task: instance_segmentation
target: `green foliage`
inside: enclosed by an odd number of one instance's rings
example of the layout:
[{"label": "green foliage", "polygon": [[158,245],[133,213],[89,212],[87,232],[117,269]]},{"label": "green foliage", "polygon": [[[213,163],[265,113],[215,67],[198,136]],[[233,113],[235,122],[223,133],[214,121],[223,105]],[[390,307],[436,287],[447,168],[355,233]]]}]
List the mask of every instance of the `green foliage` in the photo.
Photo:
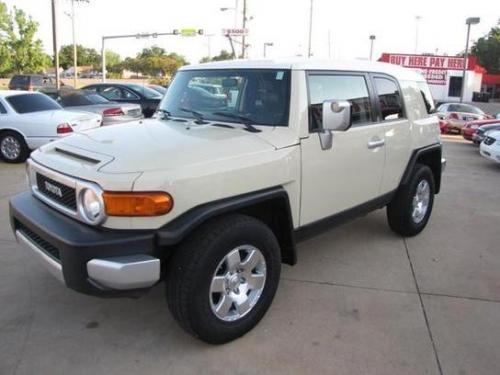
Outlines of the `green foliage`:
[{"label": "green foliage", "polygon": [[219,55],[214,56],[211,58],[207,56],[202,58],[200,61],[200,63],[204,63],[214,61],[222,61],[229,60],[233,59],[233,54],[225,50],[221,50],[221,51],[219,54]]},{"label": "green foliage", "polygon": [[0,1],[0,75],[6,75],[13,72],[20,73],[32,73],[42,71],[46,66],[50,65],[50,59],[44,51],[42,43],[40,39],[36,39],[35,35],[38,29],[38,23],[32,20],[31,16],[27,16],[23,10],[14,7],[12,12],[8,12],[6,5]]},{"label": "green foliage", "polygon": [[133,72],[139,72],[145,75],[155,77],[165,77],[168,79],[182,66],[188,64],[184,57],[174,53],[167,53],[162,47],[154,46],[149,48],[145,48],[134,58],[129,57],[124,60],[122,67]]},{"label": "green foliage", "polygon": [[[89,66],[97,67],[100,63],[100,55],[95,49],[83,47],[82,45],[76,44],[77,54],[77,66]],[[59,51],[59,61],[60,65],[63,69],[67,69],[73,65],[73,45],[69,44],[61,47]]]},{"label": "green foliage", "polygon": [[478,63],[484,67],[490,74],[500,74],[500,27],[493,27],[490,31],[487,36],[479,38],[473,45],[471,50],[471,54],[477,57]]}]

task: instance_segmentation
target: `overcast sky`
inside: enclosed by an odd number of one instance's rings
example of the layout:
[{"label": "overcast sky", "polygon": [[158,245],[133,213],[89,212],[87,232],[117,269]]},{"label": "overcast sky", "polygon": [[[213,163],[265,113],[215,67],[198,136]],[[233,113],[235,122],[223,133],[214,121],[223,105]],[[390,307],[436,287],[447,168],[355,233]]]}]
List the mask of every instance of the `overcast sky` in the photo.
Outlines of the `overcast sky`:
[{"label": "overcast sky", "polygon": [[[352,1],[314,0],[313,33],[312,54],[317,57],[329,57],[340,59],[367,58],[369,54],[369,34],[376,35],[374,54],[377,58],[382,52],[415,53],[416,15],[423,17],[419,21],[418,53],[426,52],[444,54],[455,54],[464,49],[466,31],[465,18],[471,16],[481,16],[481,23],[472,27],[471,39],[475,40],[488,32],[492,26],[496,25],[500,16],[500,0],[459,1],[431,0],[404,1],[400,0],[362,0]],[[216,54],[222,49],[230,49],[228,41],[222,37],[222,28],[234,26],[234,11],[221,12],[219,7],[234,7],[235,0],[90,0],[76,5],[76,15],[77,43],[100,50],[101,36],[145,32],[169,32],[176,28],[203,28],[206,34],[214,34],[210,39],[212,55]],[[307,54],[309,11],[310,0],[248,0],[248,15],[253,17],[248,26],[250,35],[248,41],[251,45],[249,56],[253,58],[262,58],[264,42],[274,42],[274,47],[268,47],[267,57],[282,57]],[[130,39],[109,41],[108,48],[119,53],[122,57],[133,56],[143,48],[155,44],[183,55],[191,62],[196,62],[208,53],[208,37],[175,37],[169,36],[156,39]],[[14,5],[24,10],[40,24],[38,35],[48,53],[52,51],[51,0],[3,0],[10,8]],[[59,45],[72,43],[71,22],[65,13],[71,10],[71,0],[59,0]],[[330,32],[331,47],[327,46]],[[240,11],[244,0],[239,0]]]}]

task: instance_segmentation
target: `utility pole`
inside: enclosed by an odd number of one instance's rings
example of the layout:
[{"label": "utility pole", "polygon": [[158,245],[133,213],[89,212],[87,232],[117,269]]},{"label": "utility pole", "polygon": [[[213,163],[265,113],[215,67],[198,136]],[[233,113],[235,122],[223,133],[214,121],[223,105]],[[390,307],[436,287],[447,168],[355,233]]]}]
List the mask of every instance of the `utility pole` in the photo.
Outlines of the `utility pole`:
[{"label": "utility pole", "polygon": [[328,56],[330,60],[331,58],[331,31],[329,28],[328,33]]},{"label": "utility pole", "polygon": [[478,17],[470,17],[466,19],[467,31],[467,35],[465,48],[463,65],[462,78],[462,84],[461,91],[460,102],[463,102],[464,98],[466,83],[466,72],[468,60],[468,51],[469,45],[470,31],[471,25],[480,23],[480,18]]},{"label": "utility pole", "polygon": [[242,56],[243,60],[245,58],[246,46],[246,37],[245,33],[247,18],[247,0],[243,0],[243,16],[242,27],[244,31],[243,33],[242,40]]},{"label": "utility pole", "polygon": [[375,35],[371,35],[369,36],[370,42],[370,54],[369,56],[370,62],[373,58],[373,51],[374,41],[376,38],[376,36]]},{"label": "utility pole", "polygon": [[57,0],[53,0],[51,1],[52,11],[52,24],[53,42],[54,64],[56,84],[56,88],[58,89],[60,88],[59,67],[58,45],[57,42]]},{"label": "utility pole", "polygon": [[74,6],[75,0],[71,0],[72,10],[71,16],[72,22],[72,28],[73,48],[73,64],[74,70],[73,75],[74,77],[73,82],[75,90],[77,87],[77,51],[75,33],[75,15]]},{"label": "utility pole", "polygon": [[265,60],[266,56],[266,48],[269,46],[270,47],[274,45],[273,42],[265,42],[263,45],[263,57]]},{"label": "utility pole", "polygon": [[312,39],[312,31],[313,13],[313,0],[310,0],[310,10],[309,29],[308,50],[308,57],[310,58],[312,55],[311,49]]}]

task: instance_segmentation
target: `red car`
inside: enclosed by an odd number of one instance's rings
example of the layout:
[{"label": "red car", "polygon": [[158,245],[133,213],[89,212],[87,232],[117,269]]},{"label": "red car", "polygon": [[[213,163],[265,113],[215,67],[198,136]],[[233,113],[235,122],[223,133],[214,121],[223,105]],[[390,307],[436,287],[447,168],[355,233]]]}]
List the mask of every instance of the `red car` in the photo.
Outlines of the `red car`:
[{"label": "red car", "polygon": [[447,134],[448,132],[447,125],[447,121],[445,120],[439,120],[439,125],[441,134]]},{"label": "red car", "polygon": [[468,122],[463,126],[462,131],[463,138],[470,141],[473,141],[473,137],[477,130],[480,126],[489,124],[498,123],[499,119],[491,119],[487,120],[477,120]]}]

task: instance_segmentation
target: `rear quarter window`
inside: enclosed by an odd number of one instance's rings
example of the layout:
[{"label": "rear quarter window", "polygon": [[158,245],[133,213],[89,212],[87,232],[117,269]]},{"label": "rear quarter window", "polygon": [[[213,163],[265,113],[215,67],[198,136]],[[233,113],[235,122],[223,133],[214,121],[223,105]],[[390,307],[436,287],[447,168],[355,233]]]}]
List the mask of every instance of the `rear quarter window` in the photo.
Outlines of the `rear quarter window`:
[{"label": "rear quarter window", "polygon": [[30,80],[29,77],[29,76],[20,75],[16,75],[12,77],[10,83],[12,85],[29,85]]},{"label": "rear quarter window", "polygon": [[435,103],[429,88],[426,82],[417,82],[418,87],[423,101],[428,114],[432,114],[436,111],[435,107]]}]

